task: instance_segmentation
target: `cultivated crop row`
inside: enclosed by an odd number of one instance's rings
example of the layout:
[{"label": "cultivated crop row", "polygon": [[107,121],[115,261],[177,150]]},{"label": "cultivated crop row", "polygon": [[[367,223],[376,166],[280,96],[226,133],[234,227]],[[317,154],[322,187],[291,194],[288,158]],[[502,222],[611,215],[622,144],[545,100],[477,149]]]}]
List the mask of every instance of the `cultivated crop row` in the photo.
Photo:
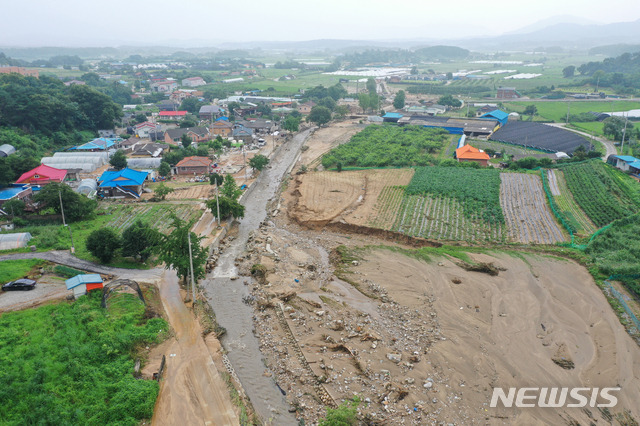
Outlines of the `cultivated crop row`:
[{"label": "cultivated crop row", "polygon": [[106,226],[118,230],[120,233],[133,224],[137,219],[149,224],[161,232],[166,232],[170,229],[171,219],[171,213],[183,220],[191,220],[199,216],[201,212],[193,206],[184,204],[177,205],[167,204],[161,205],[127,205],[115,210],[113,217]]},{"label": "cultivated crop row", "polygon": [[551,244],[565,240],[565,236],[548,208],[540,177],[536,175],[517,173],[502,173],[501,178],[502,182],[500,199],[504,213],[509,237],[514,241],[525,243]]},{"label": "cultivated crop row", "polygon": [[404,193],[403,187],[385,187],[378,198],[376,218],[369,225],[415,237],[454,241],[484,242],[491,241],[504,241],[503,229],[499,224],[492,227],[470,215],[464,215],[462,205],[455,199],[451,197],[426,195],[411,195]]},{"label": "cultivated crop row", "polygon": [[597,227],[601,227],[613,221],[633,214],[638,208],[630,197],[626,187],[622,187],[605,169],[606,165],[598,160],[567,166],[562,169],[568,186],[576,202]]},{"label": "cultivated crop row", "polygon": [[498,170],[492,168],[484,169],[478,169],[463,167],[424,167],[417,169],[406,191],[408,195],[433,195],[453,198],[460,203],[467,218],[484,221],[487,225],[495,226],[505,223],[500,203],[500,174]]},{"label": "cultivated crop row", "polygon": [[553,198],[560,213],[563,217],[574,229],[577,233],[585,235],[591,234],[596,231],[596,227],[589,219],[576,203],[568,188],[562,171],[552,169],[547,171],[548,181]]}]

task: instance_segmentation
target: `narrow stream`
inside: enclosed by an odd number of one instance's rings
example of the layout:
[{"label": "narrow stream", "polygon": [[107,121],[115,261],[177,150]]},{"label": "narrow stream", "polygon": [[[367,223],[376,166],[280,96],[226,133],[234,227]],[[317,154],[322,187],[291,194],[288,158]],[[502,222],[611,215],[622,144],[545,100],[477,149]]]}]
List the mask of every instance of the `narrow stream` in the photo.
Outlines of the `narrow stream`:
[{"label": "narrow stream", "polygon": [[257,229],[266,216],[266,207],[268,202],[278,191],[282,178],[289,167],[294,162],[301,147],[312,130],[307,130],[298,134],[290,141],[280,147],[269,164],[270,167],[263,170],[244,198],[245,216],[240,222],[237,236],[224,250],[220,256],[216,268],[201,282],[220,325],[226,328],[227,332],[222,339],[222,343],[242,385],[257,412],[265,423],[276,425],[296,425],[297,421],[294,415],[288,412],[289,406],[272,378],[264,376],[265,367],[259,347],[259,341],[253,334],[253,307],[242,302],[243,296],[249,295],[249,286],[243,284],[245,278],[234,280],[229,279],[237,274],[237,269],[234,263],[236,258],[243,253],[251,231]]}]

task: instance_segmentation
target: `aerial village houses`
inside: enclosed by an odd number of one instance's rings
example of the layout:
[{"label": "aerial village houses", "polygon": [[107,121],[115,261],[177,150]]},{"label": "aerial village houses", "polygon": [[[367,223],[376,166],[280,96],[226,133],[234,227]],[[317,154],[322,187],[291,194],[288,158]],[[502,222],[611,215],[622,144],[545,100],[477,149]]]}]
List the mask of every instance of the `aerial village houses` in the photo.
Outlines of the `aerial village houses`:
[{"label": "aerial village houses", "polygon": [[251,142],[253,138],[253,130],[245,127],[241,125],[235,125],[232,132],[232,139],[243,141],[246,145]]},{"label": "aerial village houses", "polygon": [[150,86],[153,91],[166,93],[175,91],[178,87],[178,83],[176,81],[168,80],[163,80],[165,81],[160,81],[152,83]]},{"label": "aerial village houses", "polygon": [[134,125],[134,131],[138,138],[148,138],[151,133],[155,133],[160,129],[159,125],[147,121]]},{"label": "aerial village houses", "polygon": [[200,126],[195,127],[170,129],[165,132],[165,136],[164,141],[168,144],[177,144],[181,143],[182,136],[186,134],[191,140],[195,143],[205,142],[211,139],[210,133],[208,128]]},{"label": "aerial village houses", "polygon": [[189,87],[196,87],[207,84],[202,77],[191,77],[182,80],[182,86]]},{"label": "aerial village houses", "polygon": [[230,123],[226,117],[222,117],[217,120],[213,123],[212,130],[214,136],[228,137],[231,135],[233,128],[233,124]]},{"label": "aerial village houses", "polygon": [[172,120],[177,121],[186,117],[187,113],[187,111],[161,111],[157,114],[159,118],[165,120]]},{"label": "aerial village houses", "polygon": [[198,114],[200,119],[205,120],[212,120],[220,116],[224,111],[222,108],[217,105],[203,105],[200,109]]},{"label": "aerial village houses", "polygon": [[312,108],[317,105],[316,104],[316,103],[312,101],[307,101],[309,102],[299,104],[298,106],[298,110],[301,114],[306,115],[310,113]]},{"label": "aerial village houses", "polygon": [[131,198],[138,199],[142,193],[145,180],[149,173],[126,168],[118,171],[105,171],[98,180],[98,195],[105,198]]},{"label": "aerial village houses", "polygon": [[180,175],[198,175],[207,174],[211,173],[213,162],[208,158],[204,157],[190,156],[192,157],[187,157],[177,163],[174,169],[175,174]]}]

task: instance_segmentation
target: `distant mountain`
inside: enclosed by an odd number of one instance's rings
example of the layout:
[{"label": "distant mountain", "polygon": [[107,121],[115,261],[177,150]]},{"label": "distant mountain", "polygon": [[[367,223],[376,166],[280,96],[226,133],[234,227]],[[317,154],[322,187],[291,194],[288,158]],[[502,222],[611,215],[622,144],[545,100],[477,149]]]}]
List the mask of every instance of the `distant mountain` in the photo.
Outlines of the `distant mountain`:
[{"label": "distant mountain", "polygon": [[558,15],[538,21],[530,25],[505,33],[505,35],[522,34],[526,34],[538,31],[554,25],[561,24],[597,25],[601,23],[583,18],[570,15]]},{"label": "distant mountain", "polygon": [[600,25],[587,25],[567,23],[559,23],[531,32],[523,34],[506,34],[502,36],[470,39],[447,40],[447,43],[473,50],[485,51],[490,50],[529,50],[544,47],[561,46],[567,49],[587,50],[593,47],[603,45],[621,43],[635,44],[640,42],[640,19],[632,22],[623,22]]}]

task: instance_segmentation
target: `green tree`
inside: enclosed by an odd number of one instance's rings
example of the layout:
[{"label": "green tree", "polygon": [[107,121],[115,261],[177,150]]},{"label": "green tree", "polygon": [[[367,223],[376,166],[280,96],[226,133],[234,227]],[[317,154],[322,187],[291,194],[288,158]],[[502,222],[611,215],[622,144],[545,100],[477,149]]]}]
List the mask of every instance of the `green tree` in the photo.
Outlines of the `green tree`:
[{"label": "green tree", "polygon": [[159,167],[158,171],[159,175],[163,177],[167,177],[171,175],[171,168],[170,164],[166,161],[162,160]]},{"label": "green tree", "polygon": [[321,106],[317,105],[312,108],[310,113],[307,118],[308,120],[317,124],[321,126],[327,123],[331,120],[331,112],[328,108]]},{"label": "green tree", "polygon": [[158,200],[165,200],[166,196],[170,193],[174,192],[174,189],[165,185],[162,181],[155,189],[154,192],[154,198]]},{"label": "green tree", "polygon": [[240,196],[242,194],[242,190],[238,186],[235,180],[231,174],[227,174],[224,179],[224,182],[220,190],[223,195],[233,200],[237,200]]},{"label": "green tree", "polygon": [[216,185],[217,184],[219,186],[223,184],[224,182],[224,176],[220,174],[216,173],[213,173],[209,175],[210,184],[212,185]]},{"label": "green tree", "polygon": [[186,133],[181,136],[181,143],[183,148],[186,148],[190,146],[192,142],[192,140]]},{"label": "green tree", "polygon": [[87,85],[73,85],[69,87],[69,98],[78,105],[79,109],[84,113],[89,121],[89,127],[93,129],[110,129],[114,127],[114,123],[122,117],[122,109],[110,97]]},{"label": "green tree", "polygon": [[21,216],[24,212],[25,207],[25,203],[23,200],[16,198],[7,201],[3,203],[1,208],[8,214],[9,214],[13,217],[17,216]]},{"label": "green tree", "polygon": [[207,146],[203,145],[199,145],[196,150],[197,156],[204,157],[208,157],[209,153]]},{"label": "green tree", "polygon": [[150,257],[159,241],[158,231],[152,228],[149,224],[145,223],[138,219],[122,233],[122,256],[129,257],[127,256],[133,257],[141,262],[145,262]]},{"label": "green tree", "polygon": [[34,201],[39,202],[49,208],[53,209],[56,214],[61,214],[60,205],[60,197],[62,200],[66,220],[72,222],[89,218],[97,206],[97,202],[75,192],[68,185],[54,182],[46,185],[34,196]]},{"label": "green tree", "polygon": [[603,125],[603,134],[608,137],[616,141],[621,141],[624,133],[627,135],[631,135],[634,130],[633,124],[629,122],[626,122],[626,132],[625,129],[625,119],[621,117],[616,116],[612,116],[604,120]]},{"label": "green tree", "polygon": [[358,96],[358,101],[360,108],[362,108],[364,114],[370,107],[370,97],[369,95],[364,93],[360,93]]},{"label": "green tree", "polygon": [[205,271],[204,267],[206,263],[208,255],[207,248],[201,247],[200,242],[204,237],[200,237],[190,230],[196,220],[186,222],[172,214],[171,218],[172,220],[171,227],[174,229],[167,235],[160,234],[160,239],[156,249],[160,261],[164,263],[166,269],[172,268],[175,269],[179,277],[186,283],[190,275],[189,246],[188,239],[189,233],[191,238],[191,248],[193,261],[194,279],[197,280],[205,276]]},{"label": "green tree", "polygon": [[366,87],[369,94],[376,94],[377,92],[377,85],[374,79],[369,77],[366,83]]},{"label": "green tree", "polygon": [[394,99],[393,104],[394,108],[399,109],[403,109],[405,106],[405,98],[406,96],[404,91],[400,90],[396,95]]},{"label": "green tree", "polygon": [[116,231],[110,228],[103,228],[92,231],[86,241],[86,247],[89,252],[103,263],[109,263],[115,256],[116,252],[121,246],[121,241],[119,236]]},{"label": "green tree", "polygon": [[199,101],[197,98],[193,97],[186,97],[182,102],[180,106],[180,110],[187,111],[192,114],[196,114],[199,112],[200,108],[204,103]]},{"label": "green tree", "polygon": [[575,73],[576,67],[572,65],[566,67],[562,70],[564,78],[568,78],[573,77]]},{"label": "green tree", "polygon": [[330,111],[334,111],[336,107],[336,102],[333,98],[329,97],[327,97],[322,99],[318,100],[317,105],[327,107]]},{"label": "green tree", "polygon": [[110,165],[113,167],[117,170],[121,170],[127,167],[127,158],[125,154],[124,150],[117,150],[111,157],[109,161]]},{"label": "green tree", "polygon": [[265,156],[261,154],[257,154],[249,160],[249,165],[254,169],[259,170],[257,171],[262,171],[265,166],[269,163],[269,159]]},{"label": "green tree", "polygon": [[453,79],[453,75],[452,72],[447,72],[446,75],[447,80],[451,80]]},{"label": "green tree", "polygon": [[217,203],[215,198],[210,199],[206,203],[207,207],[215,214],[217,214],[218,206],[220,211],[220,219],[225,220],[231,217],[236,218],[240,218],[244,217],[245,207],[237,201],[232,199],[225,196],[219,196]]},{"label": "green tree", "polygon": [[455,108],[459,108],[462,104],[462,102],[458,99],[454,98],[453,96],[449,94],[450,95],[441,96],[438,101],[438,104],[445,106],[450,106]]},{"label": "green tree", "polygon": [[410,74],[413,75],[417,75],[419,73],[418,70],[417,66],[413,66],[411,69]]},{"label": "green tree", "polygon": [[290,115],[286,117],[282,126],[283,129],[292,132],[297,132],[299,129],[300,119]]},{"label": "green tree", "polygon": [[336,117],[341,118],[343,118],[350,113],[350,112],[349,108],[345,105],[338,105],[335,109],[334,114],[335,112]]},{"label": "green tree", "polygon": [[534,104],[526,106],[523,113],[526,115],[529,115],[529,121],[533,121],[534,116],[537,114],[537,108]]},{"label": "green tree", "polygon": [[337,83],[334,85],[329,87],[327,91],[329,96],[335,101],[337,101],[342,98],[347,97],[348,93],[344,87],[339,83]]}]

